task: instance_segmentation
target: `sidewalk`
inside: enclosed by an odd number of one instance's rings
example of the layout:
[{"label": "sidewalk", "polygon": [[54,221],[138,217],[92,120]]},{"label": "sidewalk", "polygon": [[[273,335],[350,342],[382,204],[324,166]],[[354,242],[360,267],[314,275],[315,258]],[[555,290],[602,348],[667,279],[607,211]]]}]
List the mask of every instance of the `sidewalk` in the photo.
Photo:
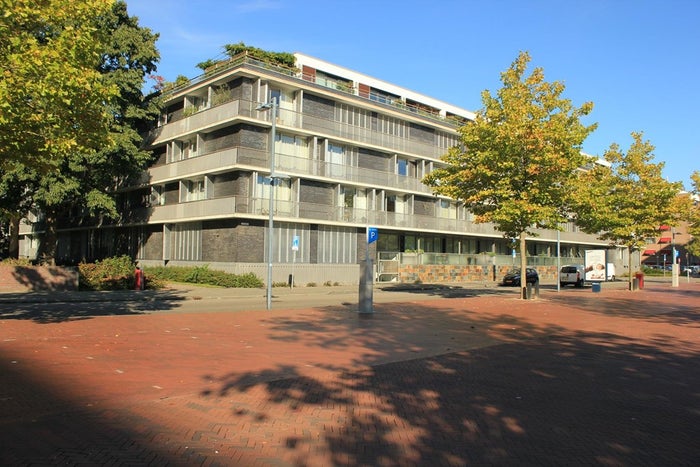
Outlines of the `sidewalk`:
[{"label": "sidewalk", "polygon": [[[155,300],[149,313],[82,317],[46,322],[29,315],[4,315],[0,320],[0,459],[2,465],[96,465],[387,466],[410,465],[694,465],[700,457],[700,402],[697,393],[700,381],[700,283],[680,284],[679,288],[653,281],[639,293],[605,286],[600,294],[587,289],[544,290],[540,300],[519,301],[517,289],[471,286],[402,291],[381,290],[372,317],[363,320],[344,299],[356,289],[276,290],[273,311],[208,312],[221,301],[226,307],[246,298],[242,295],[224,297],[221,289],[186,288],[168,292],[197,311],[168,312],[157,308],[166,301]],[[287,309],[295,293],[323,305]],[[78,303],[54,301],[36,307],[76,307]],[[255,289],[252,298],[260,301],[266,291]]]}]

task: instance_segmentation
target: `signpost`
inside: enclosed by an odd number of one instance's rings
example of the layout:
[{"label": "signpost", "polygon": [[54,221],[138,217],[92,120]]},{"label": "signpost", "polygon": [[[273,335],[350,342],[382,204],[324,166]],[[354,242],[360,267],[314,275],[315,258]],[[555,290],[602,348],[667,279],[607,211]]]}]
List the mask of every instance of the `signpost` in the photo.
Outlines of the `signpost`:
[{"label": "signpost", "polygon": [[292,267],[292,271],[290,283],[290,288],[294,288],[294,274],[295,264],[296,254],[298,250],[299,252],[299,237],[298,235],[294,235],[292,241],[293,260]]},{"label": "signpost", "polygon": [[371,244],[377,240],[378,236],[378,228],[367,227],[366,257],[361,271],[359,287],[359,314],[373,314],[373,282],[372,263],[370,259],[369,250]]}]

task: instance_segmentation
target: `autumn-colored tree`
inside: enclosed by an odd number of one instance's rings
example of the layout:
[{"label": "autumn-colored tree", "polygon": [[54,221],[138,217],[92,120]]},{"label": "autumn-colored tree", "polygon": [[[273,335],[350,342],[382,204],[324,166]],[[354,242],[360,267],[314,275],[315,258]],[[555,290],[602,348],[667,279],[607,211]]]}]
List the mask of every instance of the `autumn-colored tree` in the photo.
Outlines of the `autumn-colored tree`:
[{"label": "autumn-colored tree", "polygon": [[695,171],[691,177],[693,184],[691,191],[692,196],[688,219],[688,230],[692,237],[690,242],[686,246],[687,251],[694,256],[700,256],[700,171]]},{"label": "autumn-colored tree", "polygon": [[[682,189],[682,184],[667,181],[662,174],[664,162],[654,163],[654,146],[648,141],[644,141],[642,133],[636,132],[632,134],[633,141],[626,153],[621,151],[618,144],[613,143],[605,153],[603,157],[610,167],[599,165],[579,174],[576,203],[573,209],[577,225],[587,232],[599,234],[601,239],[608,240],[613,244],[627,247],[630,252],[644,247],[647,238],[656,236],[661,225],[677,225],[681,217],[688,212],[687,197],[678,196]],[[631,290],[633,274],[632,256],[630,253],[628,267]]]},{"label": "autumn-colored tree", "polygon": [[[526,271],[526,235],[534,236],[533,227],[558,229],[560,224],[569,218],[568,201],[572,193],[571,184],[577,169],[585,164],[586,156],[581,153],[583,140],[595,129],[595,125],[585,126],[579,119],[592,111],[593,103],[585,103],[579,108],[574,107],[571,101],[562,97],[565,86],[560,82],[545,82],[543,69],[535,68],[529,76],[524,76],[531,56],[523,51],[507,70],[501,74],[502,87],[494,97],[488,90],[482,92],[483,108],[477,112],[475,120],[459,128],[462,144],[452,149],[441,159],[446,165],[431,172],[424,180],[435,192],[464,202],[468,209],[476,215],[477,222],[490,222],[509,239],[518,239],[521,256],[521,271]],[[526,298],[526,285],[523,279],[521,283],[521,297]]]},{"label": "autumn-colored tree", "polygon": [[111,9],[114,0],[0,0],[0,62],[3,74],[0,83],[0,170],[5,170],[9,161],[20,161],[30,167],[45,171],[51,170],[52,164],[71,151],[87,152],[104,146],[108,140],[108,115],[104,103],[112,99],[117,91],[114,86],[105,82],[97,67],[105,44],[105,35],[97,26],[95,19]]}]

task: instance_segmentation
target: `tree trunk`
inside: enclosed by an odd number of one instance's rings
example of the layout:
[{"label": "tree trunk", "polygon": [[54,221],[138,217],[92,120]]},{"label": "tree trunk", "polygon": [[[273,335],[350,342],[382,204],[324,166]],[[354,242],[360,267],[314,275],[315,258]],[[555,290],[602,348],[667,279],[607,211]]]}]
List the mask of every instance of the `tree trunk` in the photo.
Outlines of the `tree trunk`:
[{"label": "tree trunk", "polygon": [[521,231],[520,236],[520,247],[521,259],[520,263],[521,291],[521,299],[527,299],[527,260],[526,256],[527,252],[526,247],[526,233]]},{"label": "tree trunk", "polygon": [[9,229],[9,258],[18,259],[19,255],[19,234],[20,216],[12,216],[10,220]]},{"label": "tree trunk", "polygon": [[56,218],[47,214],[45,218],[45,231],[40,243],[38,252],[37,259],[41,264],[52,266],[56,264],[55,260],[57,245]]},{"label": "tree trunk", "polygon": [[633,286],[634,274],[632,268],[632,250],[629,246],[628,249],[628,272],[629,270],[628,279],[629,283],[628,287],[630,291],[634,291]]}]

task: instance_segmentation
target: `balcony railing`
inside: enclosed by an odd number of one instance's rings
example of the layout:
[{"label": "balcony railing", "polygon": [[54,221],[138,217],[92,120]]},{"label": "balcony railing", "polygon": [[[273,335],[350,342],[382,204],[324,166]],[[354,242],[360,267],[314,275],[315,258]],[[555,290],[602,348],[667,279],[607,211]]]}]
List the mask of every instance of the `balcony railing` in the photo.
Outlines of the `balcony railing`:
[{"label": "balcony railing", "polygon": [[[435,145],[411,139],[376,131],[366,128],[297,112],[289,109],[278,108],[277,124],[282,128],[287,127],[301,129],[326,137],[350,140],[354,142],[417,156],[438,159],[447,152],[447,148],[441,148]],[[270,112],[263,112],[254,110],[258,103],[252,101],[236,99],[200,111],[188,117],[169,122],[151,131],[145,140],[151,145],[155,145],[206,129],[210,127],[239,117],[252,118],[269,122],[271,117]]]},{"label": "balcony railing", "polygon": [[[294,221],[300,219],[342,224],[357,227],[375,226],[403,230],[433,231],[444,233],[469,234],[487,237],[499,237],[503,235],[490,223],[477,223],[468,220],[443,218],[430,216],[381,211],[369,209],[341,207],[316,203],[298,202],[276,199],[274,203],[274,215],[283,220]],[[141,222],[157,223],[168,222],[181,222],[185,220],[204,220],[208,218],[214,218],[260,216],[265,219],[269,214],[269,200],[264,197],[246,197],[238,196],[208,199],[176,204],[151,207],[133,211],[132,219],[122,219],[126,223]],[[561,241],[591,241],[593,236],[583,234],[562,232]],[[538,230],[539,238],[550,239],[547,231]]]},{"label": "balcony railing", "polygon": [[291,79],[313,84],[321,88],[330,89],[338,93],[349,94],[361,99],[365,99],[375,104],[383,105],[390,109],[403,111],[444,124],[454,126],[462,123],[451,118],[443,116],[437,111],[432,111],[420,104],[409,103],[399,99],[381,104],[377,98],[376,93],[371,93],[366,96],[360,95],[357,91],[356,86],[352,86],[349,82],[342,85],[325,81],[318,83],[315,76],[305,75],[299,70],[274,65],[250,57],[243,53],[218,63],[203,74],[191,79],[186,83],[176,87],[169,88],[165,93],[166,97],[183,91],[188,88],[215,76],[223,74],[240,67],[248,67],[256,69],[263,73],[270,74],[275,74],[285,79]]},{"label": "balcony railing", "polygon": [[[275,157],[275,169],[280,172],[301,178],[316,177],[328,178],[339,183],[345,182],[357,185],[367,185],[375,187],[428,194],[433,192],[417,178],[376,170],[368,169],[278,153]],[[143,178],[143,182],[153,184],[186,177],[196,173],[215,173],[243,166],[255,168],[265,173],[269,172],[269,151],[242,147],[234,147],[211,153],[204,153],[198,156],[150,168],[149,177]]]}]

